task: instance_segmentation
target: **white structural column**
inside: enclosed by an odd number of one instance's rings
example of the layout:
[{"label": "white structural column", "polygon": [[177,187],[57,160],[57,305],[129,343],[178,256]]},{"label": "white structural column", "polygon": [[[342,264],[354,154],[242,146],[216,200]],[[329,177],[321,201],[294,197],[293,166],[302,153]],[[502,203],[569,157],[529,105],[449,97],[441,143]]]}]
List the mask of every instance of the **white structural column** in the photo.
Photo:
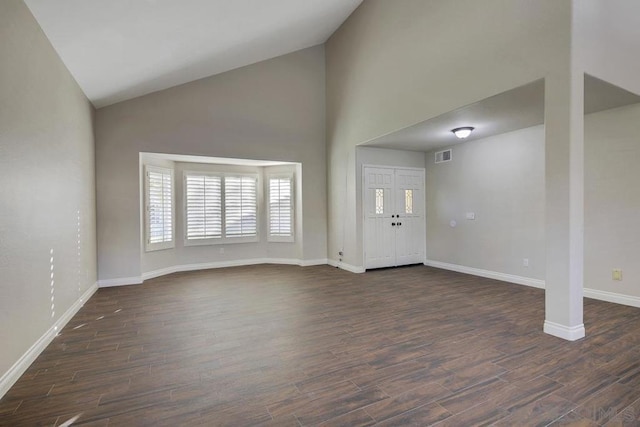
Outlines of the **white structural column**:
[{"label": "white structural column", "polygon": [[546,282],[545,301],[546,313],[544,327],[546,333],[572,341],[585,337],[585,330],[583,322],[583,273],[584,251],[584,73],[577,70],[574,61],[569,61],[566,72],[548,75],[545,81],[545,178],[546,200]]}]

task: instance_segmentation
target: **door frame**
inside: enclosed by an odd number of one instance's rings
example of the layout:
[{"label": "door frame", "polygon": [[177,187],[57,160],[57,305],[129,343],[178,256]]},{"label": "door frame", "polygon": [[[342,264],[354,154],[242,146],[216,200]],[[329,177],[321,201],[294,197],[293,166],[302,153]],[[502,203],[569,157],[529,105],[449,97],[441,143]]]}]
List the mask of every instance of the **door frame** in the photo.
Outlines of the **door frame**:
[{"label": "door frame", "polygon": [[426,168],[385,165],[366,163],[368,164],[362,164],[361,173],[361,190],[360,198],[361,214],[362,234],[361,238],[363,266],[364,271],[367,271],[366,262],[366,216],[365,203],[366,193],[366,176],[365,172],[366,168],[379,168],[396,169],[422,172],[423,180],[422,179],[423,197],[423,221],[424,231],[423,258],[422,263],[425,264],[427,259],[427,255],[426,251],[427,245],[426,237],[427,225],[427,213],[426,206],[427,202],[426,191]]}]

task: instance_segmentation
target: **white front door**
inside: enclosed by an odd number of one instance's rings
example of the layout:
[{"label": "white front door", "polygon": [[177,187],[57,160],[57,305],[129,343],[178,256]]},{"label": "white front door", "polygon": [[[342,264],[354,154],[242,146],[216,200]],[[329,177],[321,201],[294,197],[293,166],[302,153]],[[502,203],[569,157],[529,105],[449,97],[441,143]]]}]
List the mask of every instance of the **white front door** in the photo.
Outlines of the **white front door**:
[{"label": "white front door", "polygon": [[365,268],[378,268],[411,264],[423,262],[425,234],[424,225],[424,170],[396,168],[364,167],[364,178],[364,234]]},{"label": "white front door", "polygon": [[424,226],[424,194],[423,189],[424,175],[423,171],[404,169],[396,169],[395,178],[396,220],[396,265],[404,265],[424,262],[424,244],[426,236]]},{"label": "white front door", "polygon": [[394,214],[395,204],[393,197],[394,189],[394,169],[384,168],[365,168],[365,193],[364,197],[365,221],[365,240],[366,268],[376,268],[389,266],[395,264],[395,224],[395,212]]}]

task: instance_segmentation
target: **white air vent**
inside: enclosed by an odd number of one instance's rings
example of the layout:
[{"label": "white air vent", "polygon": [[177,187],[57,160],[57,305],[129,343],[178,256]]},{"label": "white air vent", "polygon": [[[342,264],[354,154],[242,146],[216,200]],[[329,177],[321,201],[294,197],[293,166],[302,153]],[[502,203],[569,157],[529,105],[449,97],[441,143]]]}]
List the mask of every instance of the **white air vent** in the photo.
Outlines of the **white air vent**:
[{"label": "white air vent", "polygon": [[435,163],[440,163],[447,162],[452,160],[452,149],[447,149],[449,150],[440,151],[435,153]]}]

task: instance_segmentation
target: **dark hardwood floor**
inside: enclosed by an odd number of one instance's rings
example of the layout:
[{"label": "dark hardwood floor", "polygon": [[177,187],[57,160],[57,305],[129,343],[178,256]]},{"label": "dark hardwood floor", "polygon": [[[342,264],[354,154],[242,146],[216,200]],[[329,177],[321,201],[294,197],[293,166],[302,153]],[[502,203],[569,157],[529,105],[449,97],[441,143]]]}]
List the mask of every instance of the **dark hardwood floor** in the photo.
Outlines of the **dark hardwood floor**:
[{"label": "dark hardwood floor", "polygon": [[357,275],[326,266],[305,267],[265,265],[176,274],[128,287],[100,289],[0,402],[0,426],[61,425],[77,416],[74,425],[109,426],[165,425],[358,426],[423,426],[435,424],[446,426],[640,425],[640,309],[585,299],[586,339],[571,343],[543,334],[544,294],[541,290],[419,266],[375,271]]}]

